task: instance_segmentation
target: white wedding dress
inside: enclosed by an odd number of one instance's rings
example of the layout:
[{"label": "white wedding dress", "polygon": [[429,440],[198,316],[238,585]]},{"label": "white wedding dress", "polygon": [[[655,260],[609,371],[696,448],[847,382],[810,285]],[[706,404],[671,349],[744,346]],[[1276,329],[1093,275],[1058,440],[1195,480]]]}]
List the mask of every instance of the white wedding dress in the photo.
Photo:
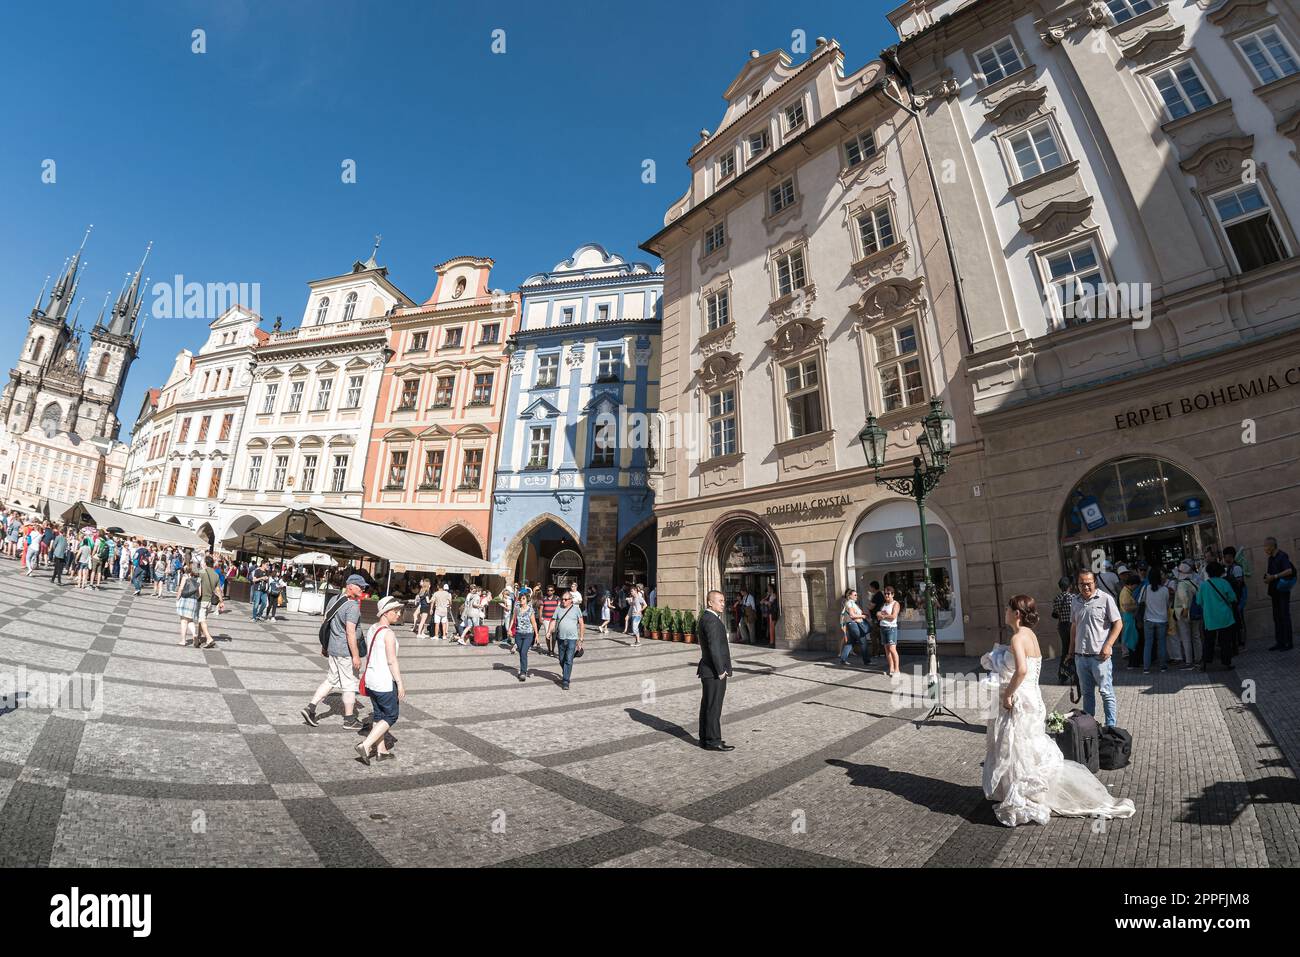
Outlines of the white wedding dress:
[{"label": "white wedding dress", "polygon": [[1130,799],[1115,799],[1085,765],[1065,759],[1059,747],[1046,732],[1046,710],[1039,687],[1042,658],[1027,658],[1027,676],[1014,694],[1011,711],[1001,707],[1001,690],[1015,675],[1015,658],[1009,646],[1000,644],[982,658],[982,665],[993,673],[991,682],[996,690],[987,727],[986,755],[983,771],[983,789],[986,797],[998,802],[994,813],[1001,824],[1011,827],[1030,822],[1046,824],[1050,816],[1120,818],[1133,816],[1136,807]]}]

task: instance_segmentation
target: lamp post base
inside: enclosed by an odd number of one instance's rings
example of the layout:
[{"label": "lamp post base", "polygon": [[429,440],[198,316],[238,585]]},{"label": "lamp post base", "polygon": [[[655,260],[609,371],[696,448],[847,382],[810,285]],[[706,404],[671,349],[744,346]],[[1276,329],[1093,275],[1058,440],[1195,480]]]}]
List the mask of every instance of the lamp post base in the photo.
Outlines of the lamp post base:
[{"label": "lamp post base", "polygon": [[971,725],[968,721],[947,707],[943,703],[943,688],[942,679],[938,671],[937,648],[937,637],[932,633],[927,636],[927,648],[928,670],[927,679],[933,683],[935,694],[935,702],[926,716],[918,721],[918,725],[930,722],[942,716],[949,716],[958,720],[964,724]]}]

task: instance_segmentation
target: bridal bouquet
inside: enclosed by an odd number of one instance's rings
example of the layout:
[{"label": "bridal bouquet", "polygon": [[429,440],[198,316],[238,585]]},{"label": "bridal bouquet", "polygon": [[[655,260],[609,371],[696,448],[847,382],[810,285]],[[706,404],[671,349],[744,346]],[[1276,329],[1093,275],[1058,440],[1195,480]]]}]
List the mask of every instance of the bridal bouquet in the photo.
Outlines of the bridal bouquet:
[{"label": "bridal bouquet", "polygon": [[1046,724],[1046,730],[1049,735],[1055,735],[1061,733],[1064,729],[1067,719],[1066,715],[1054,710],[1047,715]]}]

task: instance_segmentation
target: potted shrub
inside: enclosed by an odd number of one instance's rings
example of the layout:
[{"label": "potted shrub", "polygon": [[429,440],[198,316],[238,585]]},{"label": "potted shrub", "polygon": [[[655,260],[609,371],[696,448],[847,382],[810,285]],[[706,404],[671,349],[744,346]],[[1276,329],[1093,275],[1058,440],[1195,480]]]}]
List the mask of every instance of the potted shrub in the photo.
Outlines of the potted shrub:
[{"label": "potted shrub", "polygon": [[647,635],[656,640],[660,640],[658,609],[652,606],[645,609],[642,618],[642,628]]},{"label": "potted shrub", "polygon": [[688,610],[682,613],[682,627],[684,639],[687,643],[695,643],[696,639],[697,618],[696,614]]},{"label": "potted shrub", "polygon": [[677,610],[670,610],[670,630],[672,634],[672,640],[676,642],[681,642],[684,640],[682,634],[681,612]]}]

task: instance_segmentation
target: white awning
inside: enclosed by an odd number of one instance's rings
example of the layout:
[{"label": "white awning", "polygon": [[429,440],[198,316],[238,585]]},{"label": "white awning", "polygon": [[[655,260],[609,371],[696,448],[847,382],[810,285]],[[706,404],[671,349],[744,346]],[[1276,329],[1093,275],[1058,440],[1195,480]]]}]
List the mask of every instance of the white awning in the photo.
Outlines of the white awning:
[{"label": "white awning", "polygon": [[209,542],[194,531],[177,523],[161,521],[86,502],[79,501],[58,514],[65,522],[86,521],[98,527],[155,543],[177,545],[205,550],[209,549]]},{"label": "white awning", "polygon": [[230,547],[238,546],[240,539],[258,539],[266,546],[282,541],[294,548],[308,548],[328,554],[353,555],[360,553],[386,560],[409,571],[493,575],[502,573],[492,563],[460,551],[434,535],[352,517],[319,508],[286,510],[239,536],[233,536],[222,543]]}]

